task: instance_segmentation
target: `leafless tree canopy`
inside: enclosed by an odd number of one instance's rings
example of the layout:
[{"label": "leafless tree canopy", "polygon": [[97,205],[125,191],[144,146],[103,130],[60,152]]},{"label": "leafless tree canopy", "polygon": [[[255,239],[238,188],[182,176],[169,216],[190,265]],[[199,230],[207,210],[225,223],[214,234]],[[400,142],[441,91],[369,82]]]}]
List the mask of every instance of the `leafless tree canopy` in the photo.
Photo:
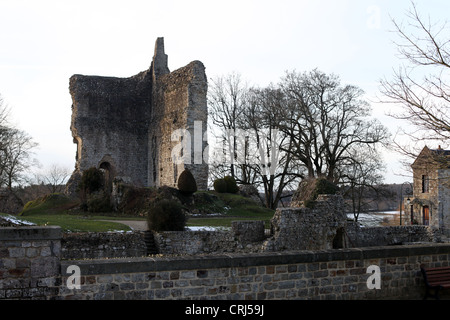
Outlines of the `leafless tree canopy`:
[{"label": "leafless tree canopy", "polygon": [[[436,140],[447,143],[450,139],[450,88],[449,84],[450,58],[450,29],[448,23],[432,23],[430,19],[426,19],[420,16],[414,3],[407,15],[407,24],[405,25],[394,20],[395,31],[400,40],[396,43],[401,58],[405,60],[406,64],[395,71],[391,79],[385,79],[381,81],[381,91],[384,97],[383,102],[398,104],[402,105],[402,112],[389,114],[394,118],[406,120],[415,127],[414,132],[402,131],[415,143]],[[412,150],[397,144],[400,149],[414,157],[417,156],[417,150]]]},{"label": "leafless tree canopy", "polygon": [[285,151],[290,153],[303,164],[307,171],[308,178],[325,177],[329,180],[337,183],[341,182],[344,170],[355,158],[361,149],[368,148],[374,149],[379,145],[388,141],[390,132],[378,120],[370,118],[370,108],[367,102],[362,99],[363,91],[358,87],[351,85],[341,85],[339,77],[332,75],[328,75],[318,70],[314,70],[308,73],[301,74],[296,72],[287,73],[280,86],[286,97],[287,105],[279,110],[281,119],[284,119],[280,126],[281,130],[291,138],[293,146]]},{"label": "leafless tree canopy", "polygon": [[71,174],[71,170],[69,168],[56,164],[52,164],[41,173],[36,175],[35,179],[37,184],[45,186],[47,188],[47,192],[52,193],[64,192],[65,184],[66,183]]},{"label": "leafless tree canopy", "polygon": [[24,174],[31,165],[33,161],[32,156],[32,151],[37,145],[27,133],[11,126],[8,121],[9,109],[3,99],[0,96],[0,187],[11,189],[14,184],[20,184],[24,178]]},{"label": "leafless tree canopy", "polygon": [[[239,76],[235,74],[212,81],[209,94],[210,111],[213,122],[220,130],[221,138],[228,141],[228,146],[223,149],[232,153],[231,164],[215,163],[211,171],[225,175],[231,173],[240,184],[254,184],[264,189],[266,206],[275,209],[285,190],[297,186],[300,180],[304,179],[324,177],[333,182],[343,184],[364,173],[375,178],[381,166],[365,167],[363,158],[357,157],[369,149],[373,157],[378,156],[377,146],[387,142],[389,138],[388,130],[379,121],[370,118],[370,108],[367,102],[362,99],[363,92],[360,88],[350,85],[341,85],[339,77],[326,74],[318,70],[303,73],[287,72],[277,85],[271,85],[265,88],[249,88],[243,84]],[[232,136],[226,134],[231,129],[235,132]],[[365,183],[372,181],[365,177]],[[236,133],[240,128],[244,133]]]}]

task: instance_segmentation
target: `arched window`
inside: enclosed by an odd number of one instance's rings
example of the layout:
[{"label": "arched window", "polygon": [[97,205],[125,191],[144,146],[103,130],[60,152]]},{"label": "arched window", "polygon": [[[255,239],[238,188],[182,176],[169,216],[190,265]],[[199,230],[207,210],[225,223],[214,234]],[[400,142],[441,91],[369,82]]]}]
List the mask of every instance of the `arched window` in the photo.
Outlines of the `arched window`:
[{"label": "arched window", "polygon": [[113,166],[108,162],[102,162],[99,167],[104,172],[105,184],[105,190],[106,190],[108,194],[112,192],[112,185],[114,178],[115,175]]}]

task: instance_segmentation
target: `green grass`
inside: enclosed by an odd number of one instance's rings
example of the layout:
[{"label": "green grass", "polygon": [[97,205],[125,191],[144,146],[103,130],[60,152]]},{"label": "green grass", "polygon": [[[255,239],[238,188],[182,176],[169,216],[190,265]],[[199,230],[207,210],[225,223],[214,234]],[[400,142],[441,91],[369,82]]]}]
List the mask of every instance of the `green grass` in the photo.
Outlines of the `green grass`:
[{"label": "green grass", "polygon": [[[101,220],[141,220],[145,221],[146,217],[127,216],[119,215],[116,213],[97,215],[74,209],[79,205],[79,202],[61,194],[53,194],[27,203],[18,218],[32,222],[38,225],[52,225],[59,226],[66,232],[97,232],[120,231],[127,231],[131,230],[129,227],[120,223],[105,221]],[[206,210],[206,212],[219,213],[220,217],[216,215],[196,217],[188,217],[187,226],[198,226],[231,227],[231,222],[237,220],[261,220],[265,222],[267,228],[270,226],[270,220],[274,214],[274,210],[269,209],[262,207],[251,199],[235,194],[231,194],[225,193],[221,194],[211,191],[207,192],[214,197],[214,201],[198,201],[196,205]]]},{"label": "green grass", "polygon": [[64,232],[97,232],[120,231],[129,231],[132,229],[123,224],[119,223],[99,220],[111,220],[120,219],[117,217],[88,215],[84,212],[75,210],[80,204],[78,200],[70,198],[62,194],[51,194],[27,203],[24,207],[18,218],[34,223],[40,226],[49,225],[56,226],[60,226]]},{"label": "green grass", "polygon": [[[122,231],[129,231],[132,229],[124,224],[107,221],[100,221],[105,219],[112,220],[115,218],[102,216],[89,216],[60,214],[37,214],[30,216],[20,216],[15,218],[19,220],[23,220],[31,222],[39,226],[60,226],[64,232],[99,232]],[[0,215],[7,216],[6,214],[0,214]]]},{"label": "green grass", "polygon": [[188,226],[202,226],[225,227],[231,227],[231,222],[238,220],[261,220],[265,222],[266,228],[270,227],[270,220],[273,216],[275,211],[261,206],[253,201],[254,200],[236,194],[224,193],[218,193],[209,191],[209,193],[216,195],[218,199],[215,204],[216,207],[220,207],[221,210],[212,211],[222,214],[219,216],[203,217],[190,217],[187,223]]}]

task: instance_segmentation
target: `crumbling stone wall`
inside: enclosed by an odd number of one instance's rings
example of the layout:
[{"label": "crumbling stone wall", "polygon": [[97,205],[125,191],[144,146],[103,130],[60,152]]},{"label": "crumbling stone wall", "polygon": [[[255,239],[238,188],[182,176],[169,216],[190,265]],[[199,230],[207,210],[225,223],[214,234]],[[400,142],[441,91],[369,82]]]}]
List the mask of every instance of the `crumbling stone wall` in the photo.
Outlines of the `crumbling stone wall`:
[{"label": "crumbling stone wall", "polygon": [[[71,130],[77,149],[75,170],[68,184],[67,191],[73,194],[83,171],[91,167],[101,168],[105,170],[107,180],[111,185],[114,180],[121,181],[138,186],[156,186],[165,185],[176,187],[178,177],[185,168],[189,168],[196,179],[198,188],[207,189],[208,167],[206,161],[175,164],[171,153],[180,141],[172,141],[172,133],[181,128],[192,134],[191,142],[194,143],[194,121],[202,122],[201,132],[196,132],[202,140],[207,128],[207,106],[206,102],[207,80],[203,63],[195,61],[186,66],[171,73],[168,67],[163,38],[157,38],[153,60],[149,69],[129,78],[123,78],[75,75],[70,78],[70,93],[73,100]],[[206,141],[201,140],[200,147],[196,151],[191,145],[192,160],[195,152],[203,154],[207,145]]]},{"label": "crumbling stone wall", "polygon": [[[149,130],[150,148],[148,177],[149,185],[163,185],[176,187],[178,177],[185,168],[189,169],[195,178],[199,189],[207,190],[208,167],[203,159],[206,151],[207,142],[203,140],[207,127],[207,102],[206,98],[207,88],[207,81],[203,64],[199,61],[194,61],[185,67],[168,74],[160,75],[154,89],[154,97],[155,101],[153,105],[152,123],[159,123],[159,126],[150,125]],[[175,154],[187,157],[177,163],[172,160],[172,151],[185,143],[187,148],[182,150],[182,154],[175,151]],[[173,135],[178,130],[180,137]]]},{"label": "crumbling stone wall", "polygon": [[338,195],[319,195],[313,208],[302,207],[298,208],[287,208],[277,209],[276,213],[271,221],[273,237],[266,242],[265,246],[268,251],[298,250],[320,250],[347,247],[345,235],[346,221],[347,220],[344,209],[344,202],[342,196]]},{"label": "crumbling stone wall", "polygon": [[144,238],[144,233],[135,231],[126,233],[114,232],[103,232],[99,233],[95,232],[81,233],[63,233],[61,241],[61,259],[86,259],[109,258],[136,257],[147,255],[147,250]]},{"label": "crumbling stone wall", "polygon": [[353,223],[349,223],[346,230],[346,234],[348,238],[350,247],[361,247],[382,246],[399,245],[424,242],[441,242],[441,235],[433,229],[427,226],[420,225],[406,226],[369,227],[361,227],[358,225]]},{"label": "crumbling stone wall", "polygon": [[242,253],[252,253],[264,251],[263,243],[265,239],[264,221],[233,221],[231,230],[211,231],[199,230],[201,231],[176,231],[154,232],[155,241],[160,254],[185,254],[189,255],[196,254],[227,253],[237,252]]}]

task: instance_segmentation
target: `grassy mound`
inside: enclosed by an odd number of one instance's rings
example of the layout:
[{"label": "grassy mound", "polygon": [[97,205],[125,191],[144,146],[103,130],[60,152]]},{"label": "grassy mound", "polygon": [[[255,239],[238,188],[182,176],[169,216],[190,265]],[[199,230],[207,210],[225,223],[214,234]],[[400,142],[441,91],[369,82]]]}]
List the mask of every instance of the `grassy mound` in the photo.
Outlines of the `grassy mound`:
[{"label": "grassy mound", "polygon": [[19,215],[22,216],[43,215],[60,214],[67,213],[68,210],[78,207],[80,204],[80,200],[71,198],[63,194],[50,194],[45,196],[29,202],[25,205],[22,211]]}]

